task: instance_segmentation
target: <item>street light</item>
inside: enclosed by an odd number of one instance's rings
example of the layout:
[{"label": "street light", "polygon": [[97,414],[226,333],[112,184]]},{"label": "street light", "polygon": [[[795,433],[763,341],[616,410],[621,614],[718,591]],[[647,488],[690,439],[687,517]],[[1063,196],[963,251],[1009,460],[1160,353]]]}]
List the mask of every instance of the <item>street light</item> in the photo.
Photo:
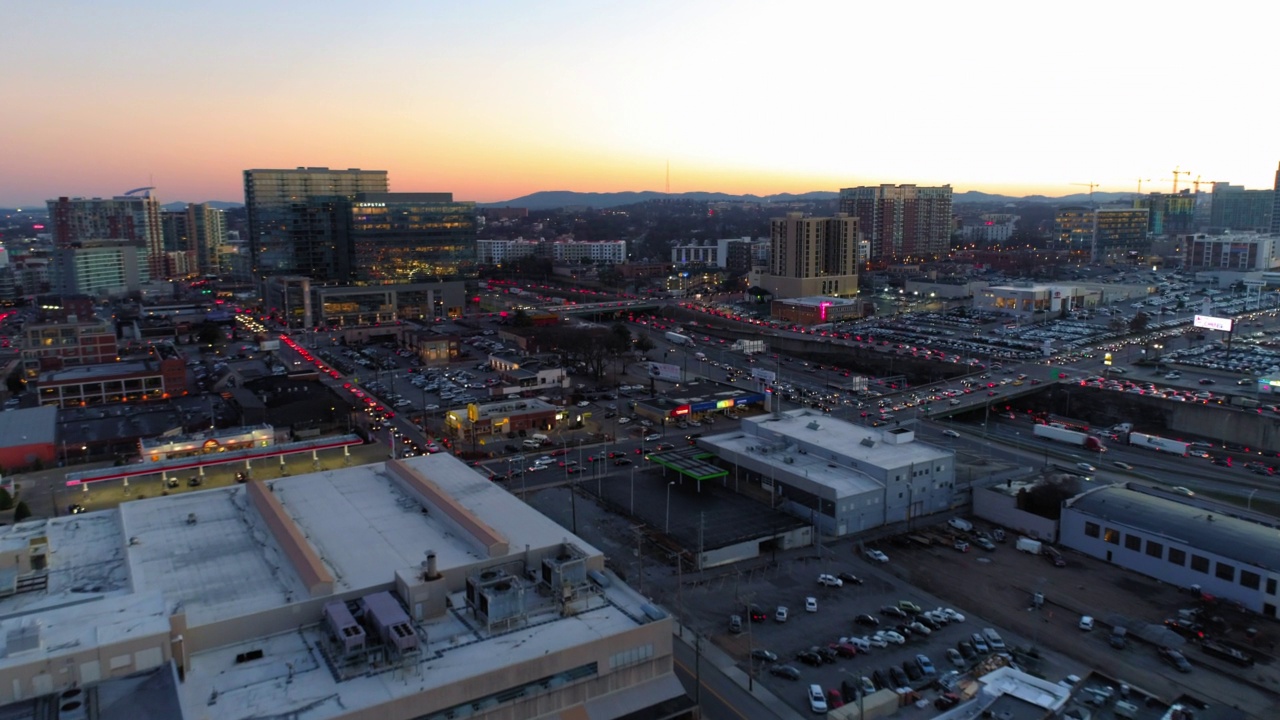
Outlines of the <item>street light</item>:
[{"label": "street light", "polygon": [[667,484],[666,503],[666,517],[664,534],[665,533],[669,534],[670,516],[670,501],[671,487],[676,483],[672,481]]}]

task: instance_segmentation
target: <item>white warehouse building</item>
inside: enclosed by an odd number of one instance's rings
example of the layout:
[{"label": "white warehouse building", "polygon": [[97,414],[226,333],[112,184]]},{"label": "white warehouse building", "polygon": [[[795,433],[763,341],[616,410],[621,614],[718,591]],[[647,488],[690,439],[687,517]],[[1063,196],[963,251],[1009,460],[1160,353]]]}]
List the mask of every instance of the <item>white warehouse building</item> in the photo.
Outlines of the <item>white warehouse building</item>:
[{"label": "white warehouse building", "polygon": [[740,431],[698,439],[698,446],[713,450],[721,460],[734,466],[734,478],[758,483],[774,497],[775,506],[812,522],[827,536],[844,536],[950,509],[954,499],[954,453],[916,440],[914,431],[903,427],[883,429],[864,427],[806,409],[801,409],[743,419]]},{"label": "white warehouse building", "polygon": [[1240,602],[1244,607],[1271,618],[1279,618],[1280,546],[1275,528],[1224,514],[1209,506],[1175,500],[1116,486],[1108,486],[1084,493],[1066,502],[1060,518],[1060,544],[1181,588],[1198,585],[1205,593]]}]

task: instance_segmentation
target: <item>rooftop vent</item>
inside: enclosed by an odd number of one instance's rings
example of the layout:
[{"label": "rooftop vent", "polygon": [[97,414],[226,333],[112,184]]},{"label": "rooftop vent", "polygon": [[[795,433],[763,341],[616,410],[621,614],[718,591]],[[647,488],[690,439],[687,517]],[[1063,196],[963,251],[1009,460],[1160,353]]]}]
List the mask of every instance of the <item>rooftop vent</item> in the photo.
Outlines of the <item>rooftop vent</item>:
[{"label": "rooftop vent", "polygon": [[875,441],[870,438],[863,438],[859,443],[864,446],[869,448],[875,446]]},{"label": "rooftop vent", "polygon": [[807,429],[816,431],[820,429],[820,424],[816,421],[812,421],[806,425]]}]

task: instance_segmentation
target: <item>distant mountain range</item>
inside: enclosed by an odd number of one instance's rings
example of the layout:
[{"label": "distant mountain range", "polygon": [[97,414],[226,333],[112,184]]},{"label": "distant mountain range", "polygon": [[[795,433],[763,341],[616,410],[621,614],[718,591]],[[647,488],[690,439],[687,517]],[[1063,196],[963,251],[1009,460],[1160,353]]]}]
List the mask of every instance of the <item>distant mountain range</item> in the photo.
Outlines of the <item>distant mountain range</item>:
[{"label": "distant mountain range", "polygon": [[[655,191],[600,193],[588,193],[569,191],[541,191],[503,202],[477,203],[482,208],[521,207],[536,211],[566,207],[587,207],[595,209],[611,208],[656,200],[677,200],[707,202],[742,202],[776,204],[798,202],[835,200],[838,196],[837,192],[819,191],[800,194],[787,193],[763,196],[749,195],[735,195],[711,192],[664,193]],[[999,203],[1038,202],[1060,204],[1088,204],[1091,197],[1085,192],[1054,198],[1038,195],[1019,197],[992,194],[976,191],[953,194],[953,203]],[[1130,200],[1132,193],[1100,192],[1093,195],[1092,202],[1099,204]]]},{"label": "distant mountain range", "polygon": [[[838,192],[818,191],[797,194],[785,193],[762,196],[748,194],[741,195],[713,192],[664,193],[655,191],[636,191],[604,193],[565,191],[541,191],[506,201],[476,204],[481,208],[519,207],[534,210],[547,210],[565,207],[610,208],[658,200],[781,204],[835,200],[838,196]],[[1031,202],[1064,205],[1090,203],[1090,196],[1085,192],[1055,198],[1039,195],[1019,197],[993,194],[975,191],[953,194],[953,202],[957,204],[982,203],[986,204]],[[1098,205],[1131,200],[1133,193],[1113,192],[1096,192],[1091,200]],[[213,208],[223,210],[242,208],[243,202],[205,201]],[[162,209],[168,211],[185,209],[189,203],[179,201],[162,204]],[[0,208],[0,214],[14,214],[13,210]]]}]

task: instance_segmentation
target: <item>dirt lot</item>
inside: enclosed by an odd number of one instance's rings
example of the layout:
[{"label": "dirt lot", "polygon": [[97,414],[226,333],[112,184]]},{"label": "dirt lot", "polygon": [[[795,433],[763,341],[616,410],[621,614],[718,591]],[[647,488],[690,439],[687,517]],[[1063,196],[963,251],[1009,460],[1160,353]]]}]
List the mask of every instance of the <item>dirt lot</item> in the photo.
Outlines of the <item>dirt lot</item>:
[{"label": "dirt lot", "polygon": [[[1241,644],[1251,644],[1258,664],[1245,670],[1205,655],[1191,645],[1182,649],[1195,668],[1191,674],[1179,674],[1156,657],[1156,644],[1180,644],[1182,639],[1161,627],[1164,618],[1175,617],[1178,609],[1194,607],[1198,598],[1185,591],[1070,551],[1063,552],[1068,566],[1057,568],[1041,557],[1015,551],[1012,538],[990,553],[974,547],[966,554],[947,547],[929,547],[899,542],[884,548],[895,561],[887,568],[904,580],[976,613],[999,626],[1011,629],[1030,642],[1077,660],[1084,665],[1169,700],[1187,692],[1215,705],[1234,706],[1256,717],[1272,717],[1280,699],[1280,671],[1270,649],[1280,636],[1280,628],[1263,618],[1218,610],[1233,625],[1226,637]],[[1115,650],[1105,642],[1113,624],[1128,628],[1132,642],[1123,650]],[[1099,626],[1090,634],[1077,627],[1082,613],[1096,617]],[[1046,604],[1039,610],[1031,610],[1033,593],[1043,592]],[[1247,625],[1260,631],[1252,640],[1243,632]]]}]

